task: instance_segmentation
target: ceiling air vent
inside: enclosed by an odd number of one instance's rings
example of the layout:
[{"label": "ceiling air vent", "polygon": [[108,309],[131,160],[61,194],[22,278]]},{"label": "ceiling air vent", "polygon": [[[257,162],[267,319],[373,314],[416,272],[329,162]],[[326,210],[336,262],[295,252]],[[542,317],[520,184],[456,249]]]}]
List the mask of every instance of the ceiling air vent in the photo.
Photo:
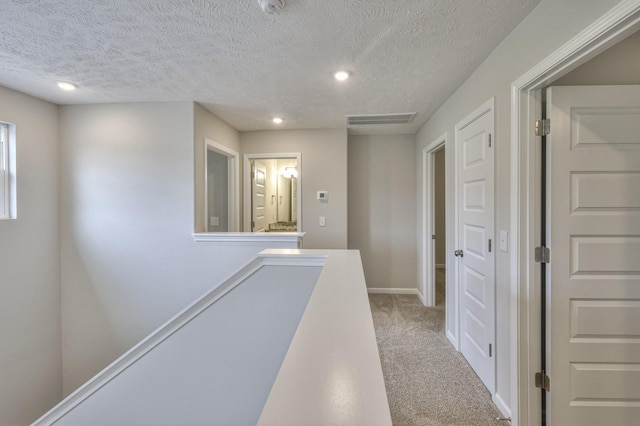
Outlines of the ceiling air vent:
[{"label": "ceiling air vent", "polygon": [[347,126],[366,125],[396,124],[408,124],[415,117],[416,113],[383,114],[367,115],[356,115],[346,116],[347,122]]}]

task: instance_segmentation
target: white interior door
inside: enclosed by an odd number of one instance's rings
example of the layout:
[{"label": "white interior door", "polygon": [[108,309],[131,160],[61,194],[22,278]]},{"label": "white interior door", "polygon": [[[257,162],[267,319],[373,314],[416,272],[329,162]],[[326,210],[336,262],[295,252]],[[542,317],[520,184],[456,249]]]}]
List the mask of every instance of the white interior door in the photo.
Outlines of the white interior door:
[{"label": "white interior door", "polygon": [[458,271],[460,314],[460,350],[488,389],[493,394],[495,390],[495,270],[493,240],[494,230],[494,151],[492,137],[494,126],[493,98],[490,102],[456,127],[456,143],[458,179],[457,191],[458,197]]},{"label": "white interior door", "polygon": [[253,163],[252,180],[252,232],[264,232],[266,225],[266,167],[260,162],[256,161]]},{"label": "white interior door", "polygon": [[548,358],[550,385],[548,396],[548,411],[550,425],[612,426],[640,424],[640,86],[600,86],[596,87],[555,87],[547,90],[547,108],[552,130],[547,137],[548,209],[549,213],[547,233],[551,253],[548,276],[549,311],[548,316]]}]

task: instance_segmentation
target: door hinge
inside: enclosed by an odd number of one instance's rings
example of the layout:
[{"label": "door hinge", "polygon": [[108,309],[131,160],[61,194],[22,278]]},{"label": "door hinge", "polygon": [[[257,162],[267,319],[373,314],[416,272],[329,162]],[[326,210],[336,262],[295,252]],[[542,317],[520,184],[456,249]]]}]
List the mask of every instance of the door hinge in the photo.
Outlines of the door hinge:
[{"label": "door hinge", "polygon": [[492,357],[492,344],[489,344],[489,357]]},{"label": "door hinge", "polygon": [[540,246],[542,247],[536,247],[535,250],[535,261],[538,263],[543,263],[545,264],[550,262],[550,249],[544,246]]},{"label": "door hinge", "polygon": [[488,241],[488,252],[491,252],[492,250],[492,241],[490,238]]},{"label": "door hinge", "polygon": [[492,136],[489,132],[488,137],[488,146],[491,147],[492,145]]},{"label": "door hinge", "polygon": [[551,391],[550,390],[550,378],[544,373],[546,372],[539,372],[535,374],[535,384],[536,388],[544,389],[547,392]]},{"label": "door hinge", "polygon": [[544,119],[540,120],[536,120],[535,123],[535,135],[538,136],[547,136],[550,132],[550,119]]},{"label": "door hinge", "polygon": [[255,223],[253,220],[251,223],[251,227],[252,229],[255,228]]},{"label": "door hinge", "polygon": [[434,233],[432,236],[432,240],[436,240],[436,236]]},{"label": "door hinge", "polygon": [[251,174],[251,179],[255,179],[255,172],[252,171]]}]

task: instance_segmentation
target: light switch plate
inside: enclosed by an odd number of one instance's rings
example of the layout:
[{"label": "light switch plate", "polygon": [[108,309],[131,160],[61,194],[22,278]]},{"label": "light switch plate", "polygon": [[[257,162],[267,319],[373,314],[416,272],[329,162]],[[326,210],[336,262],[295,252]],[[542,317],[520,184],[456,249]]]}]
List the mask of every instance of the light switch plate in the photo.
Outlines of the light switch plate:
[{"label": "light switch plate", "polygon": [[499,236],[499,246],[500,250],[504,252],[508,252],[508,232],[506,231],[500,231]]},{"label": "light switch plate", "polygon": [[319,219],[319,226],[321,227],[325,227],[326,225],[326,217],[324,216],[320,216]]}]

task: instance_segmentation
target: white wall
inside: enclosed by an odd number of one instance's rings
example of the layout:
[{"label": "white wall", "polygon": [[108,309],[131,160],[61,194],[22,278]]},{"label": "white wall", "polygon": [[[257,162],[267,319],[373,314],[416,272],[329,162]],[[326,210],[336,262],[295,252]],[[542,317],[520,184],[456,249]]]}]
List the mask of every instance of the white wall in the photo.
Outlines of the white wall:
[{"label": "white wall", "polygon": [[[267,246],[247,243],[195,243],[192,237],[194,218],[194,163],[194,120],[194,104],[190,102],[61,106],[61,243],[63,376],[65,394],[71,392],[189,303],[246,263]],[[214,134],[208,137],[218,141],[223,138]]]},{"label": "white wall", "polygon": [[14,220],[0,220],[0,425],[28,425],[54,404],[62,395],[60,302],[58,173],[59,133],[57,106],[8,89],[0,88],[0,120],[15,124],[17,133],[17,176],[18,217]]},{"label": "white wall", "polygon": [[[300,180],[302,195],[302,231],[306,232],[303,243],[305,249],[324,248],[345,249],[347,245],[347,134],[346,129],[332,129],[330,130],[295,130],[240,132],[240,138],[242,154],[301,153]],[[316,193],[321,190],[327,190],[329,195],[327,204],[316,200]],[[326,227],[319,227],[319,216],[326,216]]]},{"label": "white wall", "polygon": [[[447,131],[451,136],[447,142],[447,178],[454,183],[455,171],[454,162],[455,154],[454,125],[491,97],[496,96],[496,231],[509,229],[510,151],[509,142],[510,118],[510,84],[602,15],[616,4],[619,0],[565,0],[560,2],[556,0],[543,0],[511,34],[505,39],[467,80],[438,110],[420,130],[417,137],[416,159],[419,170],[417,176],[422,176],[421,154],[424,147]],[[496,284],[497,334],[496,349],[497,375],[496,398],[499,405],[510,407],[509,335],[510,313],[509,253],[498,251],[496,255]],[[455,247],[453,220],[447,223],[447,244],[449,248]],[[452,277],[455,259],[450,248],[447,252],[447,277]],[[455,196],[447,199],[447,217],[453,217]],[[419,232],[422,233],[422,225],[418,219]],[[417,218],[423,217],[420,210]],[[421,189],[416,193],[421,197]]]},{"label": "white wall", "polygon": [[416,198],[415,135],[349,136],[348,147],[349,228],[348,239],[349,249],[360,249],[368,288],[417,288],[417,261],[415,248],[417,243],[416,226],[415,222]]},{"label": "white wall", "polygon": [[[204,142],[205,137],[240,153],[240,148],[239,135],[238,131],[197,103],[194,103],[193,123],[194,145],[194,151],[195,207],[194,211],[195,217],[195,223],[194,228],[196,232],[206,232],[206,225],[204,222],[204,166],[205,156]],[[239,211],[236,223],[242,223]],[[240,182],[237,186],[241,187]],[[242,159],[239,159],[239,165]]]}]

